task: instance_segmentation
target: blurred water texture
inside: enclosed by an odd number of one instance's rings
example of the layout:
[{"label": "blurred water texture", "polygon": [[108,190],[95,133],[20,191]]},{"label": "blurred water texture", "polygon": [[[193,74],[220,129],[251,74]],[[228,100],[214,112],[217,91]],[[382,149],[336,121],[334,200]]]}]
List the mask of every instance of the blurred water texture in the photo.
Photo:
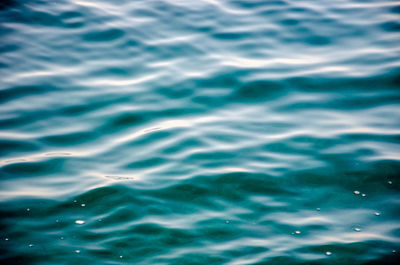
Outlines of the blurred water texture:
[{"label": "blurred water texture", "polygon": [[199,0],[92,1],[86,0],[3,0],[0,5],[0,263],[5,264],[228,264],[398,264],[400,248],[400,89],[400,2],[364,0]]}]

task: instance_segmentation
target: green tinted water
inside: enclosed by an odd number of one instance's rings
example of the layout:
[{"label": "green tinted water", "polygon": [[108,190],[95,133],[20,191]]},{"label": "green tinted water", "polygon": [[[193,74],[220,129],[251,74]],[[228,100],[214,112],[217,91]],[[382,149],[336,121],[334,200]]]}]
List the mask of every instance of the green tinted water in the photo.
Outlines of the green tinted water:
[{"label": "green tinted water", "polygon": [[398,264],[400,247],[400,115],[399,69],[400,63],[400,3],[393,1],[288,1],[213,1],[91,1],[85,0],[33,1],[7,0],[0,5],[0,264],[7,264],[281,264]]}]

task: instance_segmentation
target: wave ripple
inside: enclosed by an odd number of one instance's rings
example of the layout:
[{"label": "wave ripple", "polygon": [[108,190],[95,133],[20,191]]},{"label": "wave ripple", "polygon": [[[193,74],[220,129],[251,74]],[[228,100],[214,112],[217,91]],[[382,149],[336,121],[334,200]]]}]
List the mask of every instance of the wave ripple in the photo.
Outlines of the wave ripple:
[{"label": "wave ripple", "polygon": [[142,0],[132,1],[74,0],[44,1],[2,0],[0,7],[0,264],[203,264],[398,264],[400,248],[399,201],[400,143],[400,74],[400,4],[395,1],[350,0],[316,1],[275,0],[271,1],[247,0]]}]

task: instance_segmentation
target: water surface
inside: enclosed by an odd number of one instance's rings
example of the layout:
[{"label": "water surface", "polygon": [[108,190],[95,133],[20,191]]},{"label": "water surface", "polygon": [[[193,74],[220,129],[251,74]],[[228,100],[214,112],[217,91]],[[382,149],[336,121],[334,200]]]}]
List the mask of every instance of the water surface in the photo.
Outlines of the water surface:
[{"label": "water surface", "polygon": [[397,264],[400,250],[400,2],[385,0],[275,0],[200,0],[125,1],[75,0],[6,0],[0,6],[0,264],[224,264],[228,265],[249,264]]}]

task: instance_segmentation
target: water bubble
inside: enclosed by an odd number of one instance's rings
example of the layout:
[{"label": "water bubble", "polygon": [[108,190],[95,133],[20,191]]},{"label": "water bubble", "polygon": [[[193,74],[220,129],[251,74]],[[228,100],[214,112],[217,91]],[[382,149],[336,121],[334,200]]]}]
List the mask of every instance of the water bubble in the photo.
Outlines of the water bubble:
[{"label": "water bubble", "polygon": [[226,220],[225,223],[228,224],[231,222],[228,220]]},{"label": "water bubble", "polygon": [[61,240],[64,240],[64,237],[60,237]]},{"label": "water bubble", "polygon": [[5,238],[5,241],[9,241],[9,239],[7,238]]},{"label": "water bubble", "polygon": [[326,254],[328,256],[332,255],[332,253],[328,251],[324,254]]},{"label": "water bubble", "polygon": [[361,231],[361,228],[356,227],[355,229],[354,227],[354,231],[359,232]]},{"label": "water bubble", "polygon": [[30,244],[28,245],[30,248],[34,247],[34,244]]},{"label": "water bubble", "polygon": [[295,234],[301,234],[301,231],[295,231]]},{"label": "water bubble", "polygon": [[83,207],[87,206],[85,204],[81,204],[82,208]]},{"label": "water bubble", "polygon": [[80,225],[85,223],[85,221],[81,220],[76,220],[75,222],[76,224],[80,224]]},{"label": "water bubble", "polygon": [[388,181],[388,184],[391,185],[392,185],[392,181]]},{"label": "water bubble", "polygon": [[396,253],[396,250],[392,250],[392,253]]},{"label": "water bubble", "polygon": [[322,210],[320,208],[316,208],[317,212],[318,211]]},{"label": "water bubble", "polygon": [[360,191],[355,190],[353,193],[357,195],[361,194],[360,193]]},{"label": "water bubble", "polygon": [[365,197],[366,197],[366,193],[365,195],[364,193],[360,196]]},{"label": "water bubble", "polygon": [[81,251],[79,250],[75,250],[75,251],[78,255]]},{"label": "water bubble", "polygon": [[25,209],[29,212],[30,210],[30,208]]},{"label": "water bubble", "polygon": [[102,219],[98,219],[98,222],[102,222]]},{"label": "water bubble", "polygon": [[122,255],[118,257],[120,257],[121,260],[123,257]]},{"label": "water bubble", "polygon": [[76,200],[72,201],[75,203],[78,201]]},{"label": "water bubble", "polygon": [[375,212],[376,217],[377,216],[380,216],[380,213],[379,212]]}]

